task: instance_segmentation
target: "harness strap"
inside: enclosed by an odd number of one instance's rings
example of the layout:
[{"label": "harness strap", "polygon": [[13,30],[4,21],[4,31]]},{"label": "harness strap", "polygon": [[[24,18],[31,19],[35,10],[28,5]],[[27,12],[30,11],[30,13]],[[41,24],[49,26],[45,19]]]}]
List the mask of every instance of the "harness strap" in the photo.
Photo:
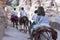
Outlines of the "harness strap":
[{"label": "harness strap", "polygon": [[48,38],[44,35],[46,34],[40,34],[42,35],[48,40],[50,39],[49,34],[46,32],[48,36]]},{"label": "harness strap", "polygon": [[[40,30],[40,33],[46,38],[48,39],[46,40],[50,40],[50,36],[49,36],[48,32],[52,32],[49,30]],[[48,38],[43,34],[42,33],[42,32],[46,32],[48,36]]]},{"label": "harness strap", "polygon": [[46,32],[48,36],[47,40],[51,39],[50,38],[50,37],[48,33],[49,32]]},{"label": "harness strap", "polygon": [[43,31],[43,29],[38,32],[52,32],[49,30],[44,29]]}]

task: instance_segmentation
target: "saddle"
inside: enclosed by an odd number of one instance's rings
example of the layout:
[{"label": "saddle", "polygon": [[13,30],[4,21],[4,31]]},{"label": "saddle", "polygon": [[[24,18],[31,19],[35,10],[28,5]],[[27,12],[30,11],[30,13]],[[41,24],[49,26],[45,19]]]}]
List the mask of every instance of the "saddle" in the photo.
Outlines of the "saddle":
[{"label": "saddle", "polygon": [[25,20],[26,20],[26,17],[25,16],[21,17]]},{"label": "saddle", "polygon": [[37,35],[38,33],[38,35],[42,33],[43,32],[51,32],[52,34],[52,39],[55,39],[53,40],[57,39],[57,31],[56,31],[52,28],[44,27],[40,27],[42,28],[37,28],[37,29],[32,31],[32,35],[33,37]]},{"label": "saddle", "polygon": [[21,19],[19,20],[23,21],[29,19],[25,16],[19,18]]},{"label": "saddle", "polygon": [[28,22],[28,18],[25,16],[21,17],[20,18],[19,23],[22,24],[26,23],[27,20]]},{"label": "saddle", "polygon": [[17,16],[11,15],[11,20],[18,20],[18,17]]},{"label": "saddle", "polygon": [[47,27],[39,27],[37,28],[32,31],[32,35],[34,35],[38,33],[47,32],[47,31],[50,32],[52,32],[50,31],[52,30]]}]

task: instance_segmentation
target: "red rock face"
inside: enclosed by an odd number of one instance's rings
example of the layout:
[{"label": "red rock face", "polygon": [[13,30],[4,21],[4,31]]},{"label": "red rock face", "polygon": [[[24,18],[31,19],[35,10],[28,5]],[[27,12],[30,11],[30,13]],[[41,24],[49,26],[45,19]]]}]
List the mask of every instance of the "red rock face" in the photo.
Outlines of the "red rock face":
[{"label": "red rock face", "polygon": [[6,25],[6,17],[5,16],[7,15],[4,15],[5,13],[3,8],[1,6],[0,9],[0,40],[2,40],[4,33],[4,32]]},{"label": "red rock face", "polygon": [[6,5],[6,0],[0,0],[0,6],[5,7]]},{"label": "red rock face", "polygon": [[[4,13],[5,14],[3,7],[5,7],[6,3],[5,5],[6,1],[7,0],[0,0],[0,31],[1,29],[0,34],[0,40],[2,40],[4,33],[4,32],[6,25],[6,21]],[[5,21],[5,22],[4,23],[4,21]]]},{"label": "red rock face", "polygon": [[1,2],[5,3],[7,1],[5,0],[0,0]]}]

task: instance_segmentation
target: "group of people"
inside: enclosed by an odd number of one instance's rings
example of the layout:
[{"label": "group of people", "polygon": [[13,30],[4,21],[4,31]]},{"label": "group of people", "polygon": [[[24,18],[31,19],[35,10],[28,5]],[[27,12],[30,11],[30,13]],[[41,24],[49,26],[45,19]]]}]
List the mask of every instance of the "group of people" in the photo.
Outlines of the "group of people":
[{"label": "group of people", "polygon": [[[23,25],[26,26],[24,27],[24,32],[25,30],[28,31],[26,30],[28,25],[28,23],[29,21],[26,13],[23,7],[21,8],[21,10],[20,10],[20,17],[18,17],[18,13],[16,12],[16,8],[14,8],[14,11],[12,11],[11,20],[13,22],[13,27],[15,27],[16,26],[17,29],[18,29],[18,21],[20,25],[20,31],[23,30],[23,28],[22,28]],[[24,24],[22,25],[22,24]]]},{"label": "group of people", "polygon": [[[32,35],[34,36],[34,35],[36,35],[35,38],[37,40],[37,37],[36,36],[39,36],[39,34],[42,40],[45,40],[45,38],[42,38],[42,36],[40,35],[41,32],[45,37],[48,37],[48,36],[46,36],[46,33],[43,32],[50,32],[48,33],[49,36],[49,33],[51,33],[52,35],[50,35],[50,37],[53,37],[46,40],[52,40],[53,39],[53,40],[56,40],[57,39],[57,33],[56,30],[55,30],[50,26],[49,22],[50,23],[48,15],[45,12],[43,7],[38,7],[38,9],[37,10],[36,9],[34,13],[35,13],[32,18],[34,21],[32,24],[29,30],[30,30],[29,32],[30,32],[30,34],[33,34],[31,35],[32,38]],[[36,34],[37,34],[37,35]],[[45,34],[45,35],[44,35]]]},{"label": "group of people", "polygon": [[[35,28],[42,25],[42,24],[50,27],[49,23],[49,19],[47,13],[46,15],[43,7],[39,7],[37,11],[36,9],[34,12],[34,16],[33,14],[32,19],[34,22],[32,23],[37,25],[33,25],[33,28]],[[27,18],[27,15],[23,7],[22,6],[20,13],[20,17],[22,17],[26,16]],[[17,16],[15,17],[18,18],[18,13],[16,12],[16,8],[14,8],[14,11],[12,13],[13,16]],[[17,22],[16,24],[18,25]],[[16,20],[17,20],[17,19],[16,18]],[[22,20],[21,19],[21,21],[22,21]]]},{"label": "group of people", "polygon": [[[43,7],[38,7],[38,9],[34,11],[34,15],[32,17],[33,22],[29,27],[28,29],[29,31],[30,36],[34,29],[35,30],[39,28],[44,29],[51,30],[52,32],[51,28],[52,29],[50,25],[49,24],[49,18],[47,14],[45,12]],[[23,7],[22,7],[20,12],[20,16],[21,18],[20,19],[23,17],[27,18],[28,21],[28,18],[26,13]],[[17,14],[19,14],[15,11],[11,14],[14,16],[15,16],[16,20],[18,18]],[[22,20],[19,21],[22,22]],[[18,25],[18,23],[15,24]],[[57,38],[53,39],[56,40],[56,39]],[[15,8],[14,10],[16,10]],[[12,19],[12,18],[11,17],[11,19]],[[15,22],[16,22],[16,21],[15,20]],[[13,22],[13,24],[14,24],[14,23]],[[21,23],[20,22],[20,24],[21,24]],[[16,25],[16,27],[17,27],[17,26]],[[50,29],[49,29],[49,28],[50,28]]]}]

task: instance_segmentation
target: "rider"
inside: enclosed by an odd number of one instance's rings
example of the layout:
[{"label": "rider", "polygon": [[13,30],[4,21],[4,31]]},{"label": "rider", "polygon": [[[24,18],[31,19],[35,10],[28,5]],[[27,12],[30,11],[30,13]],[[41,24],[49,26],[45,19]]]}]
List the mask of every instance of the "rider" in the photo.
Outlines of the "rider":
[{"label": "rider", "polygon": [[[16,25],[18,25],[18,12],[17,14],[16,9],[15,7],[13,12],[12,10],[12,13],[11,18],[14,19],[15,19]],[[17,26],[15,27],[17,28]]]},{"label": "rider", "polygon": [[37,14],[37,9],[36,11],[35,9],[34,14],[32,17],[33,22],[30,27],[29,30],[29,34],[32,32],[30,31],[34,24],[35,26],[36,22],[36,19],[38,15]]},{"label": "rider", "polygon": [[32,17],[33,22],[36,23],[36,19],[38,15],[37,14],[37,9],[36,11],[35,9],[34,14]]},{"label": "rider", "polygon": [[18,12],[17,14],[16,9],[15,7],[13,12],[12,10],[12,15],[14,16],[18,16]]},{"label": "rider", "polygon": [[[38,15],[37,14],[37,10],[35,10],[33,15],[32,17],[33,23],[30,25],[29,29],[29,33],[31,36],[31,28],[34,27],[32,26],[36,24],[36,19]],[[31,37],[27,38],[30,39],[30,38]]]},{"label": "rider", "polygon": [[20,31],[24,29],[22,29],[22,23],[23,23],[25,27],[26,25],[24,24],[28,24],[26,23],[28,22],[23,19],[26,18],[26,20],[28,20],[27,15],[23,7],[22,6],[20,13],[20,24],[21,28]]},{"label": "rider", "polygon": [[22,6],[20,13],[20,15],[21,17],[26,16],[26,13],[23,7]]}]

